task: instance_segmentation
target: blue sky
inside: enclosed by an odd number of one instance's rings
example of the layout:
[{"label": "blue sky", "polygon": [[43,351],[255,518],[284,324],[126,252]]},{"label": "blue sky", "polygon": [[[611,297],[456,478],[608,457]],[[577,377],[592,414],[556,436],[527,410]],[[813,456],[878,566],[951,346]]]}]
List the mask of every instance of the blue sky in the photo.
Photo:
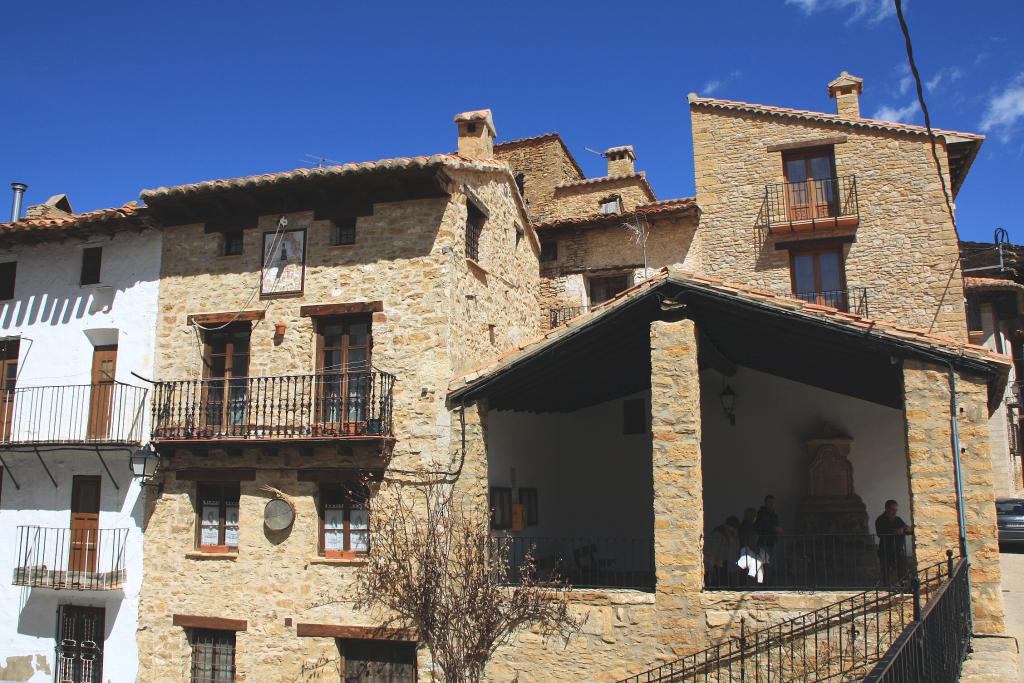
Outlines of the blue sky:
[{"label": "blue sky", "polygon": [[[921,123],[907,75],[903,41],[889,0],[748,0],[698,3],[512,2],[471,3],[333,2],[126,2],[60,3],[39,1],[5,6],[5,38],[0,45],[4,82],[0,121],[6,137],[0,157],[0,181],[27,181],[30,204],[65,191],[79,212],[134,201],[142,188],[297,168],[308,153],[346,162],[453,150],[455,137],[452,115],[466,109],[493,108],[500,139],[560,131],[588,175],[603,175],[604,160],[584,150],[632,143],[660,198],[694,193],[687,93],[833,112],[824,85],[843,68],[866,79],[861,112]],[[1024,174],[1024,3],[909,0],[907,12],[935,126],[989,135],[957,201],[961,237],[989,241],[995,226],[1007,227],[1014,242],[1024,242],[1024,220],[1018,206]]]}]

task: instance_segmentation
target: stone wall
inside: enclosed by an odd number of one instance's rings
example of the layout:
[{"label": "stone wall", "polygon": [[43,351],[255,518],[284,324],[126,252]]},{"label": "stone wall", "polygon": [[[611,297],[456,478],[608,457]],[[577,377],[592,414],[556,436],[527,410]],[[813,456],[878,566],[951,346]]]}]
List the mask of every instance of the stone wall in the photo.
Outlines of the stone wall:
[{"label": "stone wall", "polygon": [[[903,366],[908,456],[916,558],[919,567],[944,560],[946,548],[958,552],[958,524],[954,467],[951,446],[949,417],[950,395],[947,371],[945,367],[906,359]],[[958,428],[960,443],[968,551],[970,559],[975,631],[981,633],[1003,633],[1003,605],[1000,590],[1000,573],[988,428],[987,387],[981,379],[957,373]]]},{"label": "stone wall", "polygon": [[[220,256],[221,236],[205,233],[201,224],[168,227],[165,232],[155,375],[159,380],[198,379],[202,374],[199,332],[186,323],[190,314],[264,310],[266,319],[253,323],[250,356],[250,376],[299,374],[315,372],[314,319],[300,315],[301,305],[383,301],[383,312],[373,314],[373,366],[396,375],[394,394],[394,447],[380,445],[265,449],[256,445],[231,455],[215,448],[207,454],[178,448],[166,463],[162,493],[147,509],[145,572],[140,609],[139,647],[143,653],[139,681],[177,681],[186,675],[190,655],[185,630],[172,624],[173,613],[246,619],[249,628],[237,635],[238,680],[318,680],[316,672],[330,671],[339,654],[332,638],[298,638],[294,624],[378,625],[383,619],[354,611],[350,597],[360,564],[317,557],[316,483],[297,480],[303,468],[385,468],[388,473],[422,469],[454,473],[469,500],[486,501],[487,464],[482,449],[482,423],[475,407],[466,409],[466,440],[459,411],[450,412],[444,401],[451,376],[512,348],[539,332],[537,243],[515,206],[509,179],[501,174],[451,172],[451,197],[376,204],[372,216],[358,218],[355,245],[330,246],[330,224],[307,211],[288,213],[288,228],[307,227],[305,284],[301,295],[263,298],[258,293],[263,233],[275,231],[279,216],[261,216],[257,230],[245,230],[243,255]],[[189,468],[256,468],[256,481],[241,481],[239,552],[212,557],[195,551],[195,482],[177,480],[174,470]],[[278,488],[295,502],[296,522],[288,532],[273,535],[262,527],[263,508],[270,496],[262,486]],[[483,205],[488,217],[481,237],[479,264],[465,258],[465,228],[467,193]],[[343,600],[321,605],[320,592],[326,589]],[[275,339],[274,323],[286,323],[284,339]],[[429,664],[421,651],[421,675],[429,681]]]},{"label": "stone wall", "polygon": [[582,179],[584,176],[556,134],[548,135],[495,145],[494,151],[497,158],[508,163],[515,173],[523,173],[525,177],[523,194],[528,204],[528,209],[532,220],[539,221],[547,220],[554,197],[556,187],[564,183]]},{"label": "stone wall", "polygon": [[[631,271],[634,282],[644,280],[644,257],[642,248],[633,241],[622,224],[628,219],[618,222],[545,229],[540,232],[543,240],[557,242],[557,260],[541,263],[540,308],[545,320],[548,310],[585,305],[588,301],[584,274]],[[696,231],[696,217],[690,214],[648,218],[647,269],[649,276],[664,267],[692,270],[697,264],[690,250]]]},{"label": "stone wall", "polygon": [[[919,135],[878,131],[756,114],[713,110],[694,104],[691,109],[697,199],[702,211],[700,227],[704,249],[703,270],[708,274],[782,293],[791,292],[788,252],[775,248],[775,237],[766,237],[755,226],[765,195],[765,185],[784,182],[781,153],[766,151],[766,146],[846,135],[848,142],[834,145],[837,175],[856,177],[860,217],[855,243],[845,245],[847,287],[867,287],[871,316],[966,340],[966,326],[957,239],[950,222],[927,139]],[[945,164],[946,153],[942,142],[938,151]]]},{"label": "stone wall", "polygon": [[593,215],[599,215],[602,202],[613,195],[621,197],[624,212],[632,211],[639,206],[655,200],[640,175],[634,175],[597,178],[556,188],[553,203],[548,210],[545,220],[553,220]]}]

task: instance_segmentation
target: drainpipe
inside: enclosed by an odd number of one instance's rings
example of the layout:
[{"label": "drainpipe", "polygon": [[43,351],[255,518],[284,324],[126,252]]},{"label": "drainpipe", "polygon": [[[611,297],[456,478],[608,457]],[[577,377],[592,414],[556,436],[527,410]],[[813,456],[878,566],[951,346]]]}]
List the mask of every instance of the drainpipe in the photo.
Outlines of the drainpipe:
[{"label": "drainpipe", "polygon": [[[963,485],[961,459],[961,449],[957,419],[959,410],[956,392],[956,376],[952,362],[947,361],[948,369],[948,381],[950,393],[950,421],[951,447],[953,456],[956,494],[956,501],[958,524],[958,537],[961,557],[968,561],[966,575],[968,595],[971,595],[971,582],[970,563],[966,535],[966,522],[964,504]],[[973,609],[968,616],[971,622],[970,626],[973,633]]]}]

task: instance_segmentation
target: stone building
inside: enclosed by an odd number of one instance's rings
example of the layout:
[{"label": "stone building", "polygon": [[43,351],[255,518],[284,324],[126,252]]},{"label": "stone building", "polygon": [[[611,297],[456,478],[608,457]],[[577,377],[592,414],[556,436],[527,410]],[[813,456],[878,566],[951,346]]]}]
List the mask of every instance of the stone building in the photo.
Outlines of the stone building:
[{"label": "stone building", "polygon": [[149,438],[147,384],[132,373],[148,376],[152,370],[160,260],[160,234],[144,209],[133,205],[75,215],[66,196],[59,195],[0,226],[0,546],[5,550],[0,558],[0,681],[56,681],[129,683],[135,680],[137,667],[136,631],[143,564],[143,492],[129,467],[130,456]]},{"label": "stone building", "polygon": [[[159,270],[152,364],[133,364],[152,382],[150,440],[161,461],[141,514],[145,548],[137,630],[140,681],[346,680],[374,669],[404,680],[432,680],[431,662],[409,632],[382,628],[382,617],[355,610],[351,590],[371,548],[365,496],[377,495],[383,480],[414,471],[456,473],[461,494],[490,505],[495,534],[509,535],[513,558],[532,548],[541,571],[557,571],[574,585],[567,598],[584,626],[568,643],[551,643],[529,630],[498,651],[487,673],[491,681],[619,680],[737,633],[741,621],[761,626],[897,579],[901,571],[942,561],[949,549],[970,555],[975,632],[1003,631],[993,499],[995,413],[1005,397],[1011,360],[998,349],[969,344],[955,234],[923,128],[860,118],[861,80],[844,73],[828,85],[839,112],[834,115],[692,96],[696,197],[658,199],[629,145],[607,148],[607,175],[587,179],[558,133],[499,143],[489,109],[457,115],[457,152],[197,183],[142,192],[145,209],[130,209],[162,232],[151,244]],[[725,519],[760,503],[774,493],[778,527],[746,577],[714,538]],[[983,137],[939,130],[939,148],[951,201],[963,182]],[[914,529],[913,537],[878,537],[872,523],[892,499]]]},{"label": "stone building", "polygon": [[[378,480],[390,472],[452,471],[460,424],[445,404],[449,379],[523,343],[538,333],[537,283],[539,245],[509,167],[493,159],[494,127],[489,110],[456,116],[459,153],[381,161],[144,191],[142,197],[164,225],[153,440],[163,462],[158,491],[146,511],[147,579],[142,594],[139,636],[141,681],[180,681],[230,669],[237,680],[338,680],[383,657],[408,676],[418,667],[415,643],[381,639],[379,621],[352,608],[350,589],[367,550],[367,517],[361,499],[364,476]],[[483,463],[473,461],[462,470],[463,479],[485,497]],[[342,598],[340,604],[318,604],[327,590]],[[283,505],[284,524],[269,514]]]}]

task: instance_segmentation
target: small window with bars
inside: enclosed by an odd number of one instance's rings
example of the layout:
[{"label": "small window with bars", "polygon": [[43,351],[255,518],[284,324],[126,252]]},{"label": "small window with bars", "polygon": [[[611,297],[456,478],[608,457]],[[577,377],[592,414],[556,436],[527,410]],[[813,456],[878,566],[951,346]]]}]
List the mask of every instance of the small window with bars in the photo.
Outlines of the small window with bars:
[{"label": "small window with bars", "polygon": [[349,219],[340,219],[331,225],[330,245],[350,245],[355,244],[356,238],[356,221],[354,217]]},{"label": "small window with bars", "polygon": [[191,683],[233,683],[235,679],[235,646],[236,632],[210,629],[191,629],[190,642],[192,652]]},{"label": "small window with bars", "polygon": [[480,241],[486,219],[484,213],[471,202],[468,202],[468,211],[466,229],[466,257],[478,262],[480,261],[479,249]]},{"label": "small window with bars", "polygon": [[226,256],[239,255],[243,253],[244,244],[243,231],[228,231],[223,234],[223,242],[222,255]]},{"label": "small window with bars", "polygon": [[491,522],[491,527],[495,529],[509,529],[512,525],[512,489],[508,487],[491,487],[490,492]]}]

